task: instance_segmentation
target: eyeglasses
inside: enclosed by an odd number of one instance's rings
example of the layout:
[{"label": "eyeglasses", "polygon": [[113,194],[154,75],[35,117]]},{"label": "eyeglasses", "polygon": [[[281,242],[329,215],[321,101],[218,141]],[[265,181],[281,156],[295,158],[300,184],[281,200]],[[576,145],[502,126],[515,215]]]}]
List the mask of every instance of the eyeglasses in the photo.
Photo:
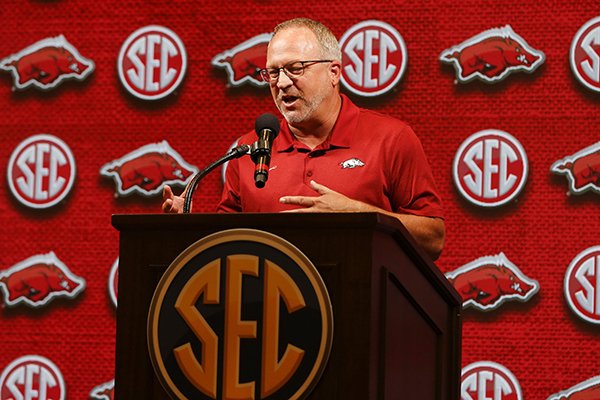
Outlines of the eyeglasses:
[{"label": "eyeglasses", "polygon": [[263,81],[273,83],[277,81],[279,77],[281,69],[291,80],[295,79],[299,77],[303,74],[305,68],[311,65],[319,63],[324,63],[333,62],[333,60],[308,60],[306,61],[297,61],[291,62],[281,67],[273,68],[266,68],[260,70],[260,74]]}]

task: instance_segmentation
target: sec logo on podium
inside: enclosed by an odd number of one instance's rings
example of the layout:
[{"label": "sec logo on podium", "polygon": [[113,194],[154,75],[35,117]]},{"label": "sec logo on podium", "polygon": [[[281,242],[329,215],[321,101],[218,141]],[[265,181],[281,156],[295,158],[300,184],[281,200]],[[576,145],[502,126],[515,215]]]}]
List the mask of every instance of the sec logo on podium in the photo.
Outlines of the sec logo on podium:
[{"label": "sec logo on podium", "polygon": [[262,231],[246,229],[235,229],[215,233],[196,242],[179,255],[168,268],[156,288],[148,316],[148,340],[149,352],[156,375],[167,392],[174,399],[301,399],[306,397],[318,382],[327,363],[331,348],[333,333],[333,317],[330,299],[322,279],[309,259],[294,246],[278,236]]}]

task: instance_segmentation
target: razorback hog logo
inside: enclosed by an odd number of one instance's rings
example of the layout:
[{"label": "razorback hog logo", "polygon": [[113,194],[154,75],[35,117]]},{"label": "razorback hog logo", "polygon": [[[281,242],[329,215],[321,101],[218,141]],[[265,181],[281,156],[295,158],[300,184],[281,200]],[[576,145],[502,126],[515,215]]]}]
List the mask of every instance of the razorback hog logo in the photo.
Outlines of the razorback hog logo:
[{"label": "razorback hog logo", "polygon": [[266,65],[267,46],[273,34],[260,34],[222,53],[215,56],[212,60],[211,64],[216,67],[226,68],[228,76],[228,85],[235,86],[239,86],[247,82],[256,86],[264,86],[268,84],[261,79],[260,72]]},{"label": "razorback hog logo", "polygon": [[6,305],[12,306],[22,303],[35,308],[42,307],[57,297],[75,298],[85,287],[85,280],[73,274],[64,263],[59,260],[54,253],[50,252],[46,254],[33,256],[13,266],[6,270],[0,271],[0,286],[5,294],[4,301]]},{"label": "razorback hog logo", "polygon": [[354,158],[346,160],[340,163],[342,169],[352,169],[357,167],[361,167],[365,165],[364,162],[359,159],[355,158]]},{"label": "razorback hog logo", "polygon": [[32,85],[40,89],[52,89],[66,79],[84,80],[94,69],[94,62],[81,56],[75,47],[68,42],[62,35],[52,38],[46,38],[0,61],[0,69],[12,72],[14,83],[13,89],[25,89]]},{"label": "razorback hog logo", "polygon": [[564,391],[552,395],[546,400],[596,400],[600,399],[600,375],[599,375],[578,384]]},{"label": "razorback hog logo", "polygon": [[114,400],[114,379],[110,381],[102,384],[92,389],[89,395],[90,399],[101,400]]},{"label": "razorback hog logo", "polygon": [[497,255],[482,257],[453,271],[446,274],[448,279],[462,297],[463,301],[463,307],[471,306],[482,311],[489,311],[497,308],[507,300],[516,299],[526,302],[539,290],[538,282],[527,277],[501,252]]},{"label": "razorback hog logo", "polygon": [[581,194],[590,190],[600,194],[600,142],[597,143],[561,160],[556,161],[551,167],[551,171],[557,174],[562,174],[567,175],[570,193],[577,194]]},{"label": "razorback hog logo", "polygon": [[145,196],[160,194],[165,184],[184,186],[193,175],[198,172],[198,168],[187,163],[166,141],[147,145],[103,166],[100,170],[100,174],[114,179],[116,184],[116,196],[126,196],[135,192]]},{"label": "razorback hog logo", "polygon": [[495,83],[503,79],[512,72],[521,71],[532,72],[544,62],[546,56],[542,52],[534,49],[527,44],[525,40],[514,32],[509,24],[501,28],[494,28],[479,34],[454,47],[444,50],[440,55],[440,61],[454,65],[457,75],[458,82],[465,83],[477,78],[487,83]]}]

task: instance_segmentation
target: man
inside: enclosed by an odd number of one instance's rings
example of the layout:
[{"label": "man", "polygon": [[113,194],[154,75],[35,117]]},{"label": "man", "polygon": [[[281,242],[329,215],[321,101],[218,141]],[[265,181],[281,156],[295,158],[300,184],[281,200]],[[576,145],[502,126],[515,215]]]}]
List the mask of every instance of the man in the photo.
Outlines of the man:
[{"label": "man", "polygon": [[[259,189],[254,186],[254,165],[249,157],[232,160],[227,168],[225,188],[217,211],[228,212],[379,212],[399,219],[424,250],[436,260],[443,247],[445,232],[441,203],[436,191],[430,169],[419,141],[410,127],[399,120],[357,107],[345,96],[339,93],[341,70],[341,52],[337,40],[330,30],[318,22],[299,17],[276,26],[267,51],[267,68],[261,71],[264,80],[268,81],[275,104],[285,119],[279,135],[273,145],[269,180],[264,188]],[[165,186],[163,197],[163,212],[182,212],[185,193],[180,196],[174,196],[170,187]],[[241,138],[239,143],[252,144],[256,139],[255,133],[249,133]]]}]

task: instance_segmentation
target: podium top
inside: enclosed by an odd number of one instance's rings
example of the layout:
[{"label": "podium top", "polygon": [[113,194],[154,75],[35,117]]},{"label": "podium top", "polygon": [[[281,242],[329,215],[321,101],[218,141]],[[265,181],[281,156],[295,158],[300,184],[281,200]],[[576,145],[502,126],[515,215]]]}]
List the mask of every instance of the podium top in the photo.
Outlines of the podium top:
[{"label": "podium top", "polygon": [[122,233],[127,232],[141,232],[152,235],[164,232],[216,231],[229,229],[244,228],[264,230],[271,230],[278,234],[295,229],[318,230],[334,229],[338,231],[355,233],[361,231],[381,232],[393,238],[404,250],[408,255],[432,281],[436,281],[439,288],[448,300],[461,305],[462,301],[459,295],[426,253],[417,244],[401,222],[394,218],[386,215],[374,212],[338,212],[334,213],[201,213],[179,214],[120,214],[112,216],[112,225]]},{"label": "podium top", "polygon": [[201,213],[179,214],[116,214],[112,216],[112,225],[119,231],[144,228],[158,228],[162,229],[173,227],[178,229],[197,228],[199,224],[206,226],[222,226],[230,224],[234,227],[245,227],[249,224],[254,226],[258,224],[268,226],[278,227],[305,226],[320,228],[329,226],[344,227],[377,227],[378,229],[391,232],[397,230],[408,234],[401,222],[394,218],[386,215],[374,212],[334,212],[332,213]]}]

